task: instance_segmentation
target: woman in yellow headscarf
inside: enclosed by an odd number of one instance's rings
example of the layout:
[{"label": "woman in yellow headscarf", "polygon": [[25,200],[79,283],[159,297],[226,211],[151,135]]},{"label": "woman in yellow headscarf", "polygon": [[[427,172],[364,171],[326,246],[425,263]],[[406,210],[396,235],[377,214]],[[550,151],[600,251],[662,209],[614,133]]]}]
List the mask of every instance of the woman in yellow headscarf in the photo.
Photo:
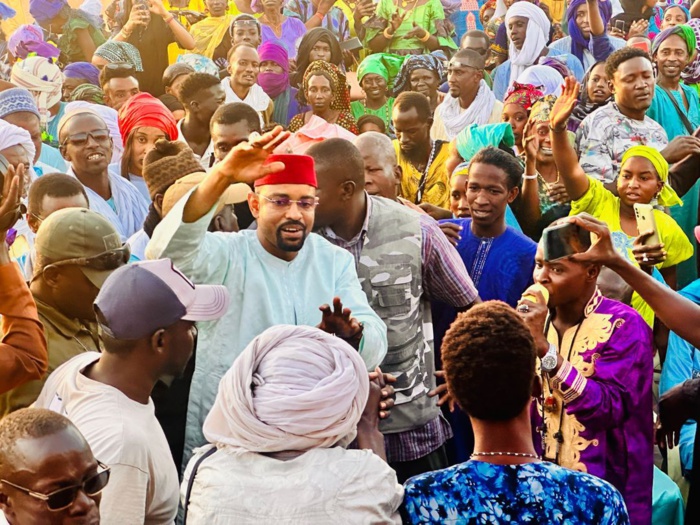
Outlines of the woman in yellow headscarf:
[{"label": "woman in yellow headscarf", "polygon": [[[550,123],[553,156],[561,178],[571,199],[571,215],[586,212],[608,224],[615,248],[630,261],[651,274],[656,267],[668,285],[675,289],[676,283],[676,265],[692,256],[693,248],[685,233],[671,216],[658,209],[652,210],[661,244],[653,246],[642,246],[634,241],[642,232],[638,231],[634,204],[656,204],[665,207],[683,203],[668,183],[669,167],[667,162],[656,149],[642,145],[636,145],[628,149],[622,158],[620,173],[616,182],[617,196],[600,181],[587,175],[579,165],[576,153],[567,138],[566,127],[568,119],[576,104],[579,84],[570,76],[566,81],[564,91],[551,110]],[[653,323],[653,311],[635,295],[632,304],[649,323]]]},{"label": "woman in yellow headscarf", "polygon": [[207,18],[191,26],[190,32],[195,41],[195,47],[192,52],[214,60],[221,55],[225,58],[228,50],[231,46],[230,28],[235,15],[227,14],[228,7],[226,0],[205,0],[205,5],[209,14]]}]

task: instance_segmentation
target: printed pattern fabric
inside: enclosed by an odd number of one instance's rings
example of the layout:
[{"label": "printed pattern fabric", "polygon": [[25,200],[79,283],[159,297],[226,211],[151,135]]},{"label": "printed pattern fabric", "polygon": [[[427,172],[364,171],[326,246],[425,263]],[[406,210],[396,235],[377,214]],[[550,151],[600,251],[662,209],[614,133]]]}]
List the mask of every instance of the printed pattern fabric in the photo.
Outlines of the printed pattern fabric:
[{"label": "printed pattern fabric", "polygon": [[574,472],[548,462],[528,463],[517,465],[499,465],[478,461],[469,461],[450,468],[420,475],[409,479],[405,485],[404,510],[408,519],[404,523],[465,524],[519,523],[524,524],[564,523],[571,524],[621,525],[630,523],[623,500],[619,492],[607,482],[589,474]]}]

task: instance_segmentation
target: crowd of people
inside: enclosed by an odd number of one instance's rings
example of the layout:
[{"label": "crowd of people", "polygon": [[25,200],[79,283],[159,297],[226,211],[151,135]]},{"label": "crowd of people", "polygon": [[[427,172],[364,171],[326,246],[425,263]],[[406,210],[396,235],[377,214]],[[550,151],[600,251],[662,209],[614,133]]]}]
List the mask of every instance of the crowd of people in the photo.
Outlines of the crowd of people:
[{"label": "crowd of people", "polygon": [[[0,202],[0,523],[25,524],[481,523],[700,524],[700,469],[692,467],[700,451],[700,258],[700,0],[77,0],[7,0],[0,4]],[[553,256],[552,236],[567,230],[579,235],[565,256]]]}]

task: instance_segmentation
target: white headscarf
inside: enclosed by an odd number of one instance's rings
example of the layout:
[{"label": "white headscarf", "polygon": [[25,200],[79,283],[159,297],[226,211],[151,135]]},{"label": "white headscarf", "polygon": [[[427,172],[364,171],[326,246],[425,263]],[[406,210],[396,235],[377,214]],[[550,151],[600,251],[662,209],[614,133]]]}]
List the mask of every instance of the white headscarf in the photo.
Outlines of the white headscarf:
[{"label": "white headscarf", "polygon": [[203,434],[209,442],[218,445],[227,445],[242,452],[247,451],[257,452],[304,451],[316,448],[327,448],[337,444],[346,445],[356,436],[356,428],[368,398],[369,382],[365,364],[357,351],[344,341],[313,327],[281,325],[270,328],[254,339],[236,360],[220,381],[217,396],[203,426]]},{"label": "white headscarf", "polygon": [[562,85],[564,81],[560,73],[551,67],[542,65],[535,65],[527,68],[517,77],[516,81],[520,84],[526,85],[528,84],[536,87],[540,87],[544,95],[554,95],[558,97],[562,91]]},{"label": "white headscarf", "polygon": [[512,17],[522,17],[528,19],[525,39],[522,48],[519,52],[509,38],[509,58],[511,69],[509,86],[515,81],[526,68],[536,63],[543,49],[547,45],[551,24],[543,10],[527,1],[520,1],[515,3],[507,10],[504,22],[506,26]]},{"label": "white headscarf", "polygon": [[17,86],[29,90],[34,97],[40,114],[42,127],[45,127],[49,116],[49,109],[61,100],[62,92],[62,73],[58,66],[48,59],[40,56],[33,56],[15,63],[11,72],[11,82]]},{"label": "white headscarf", "polygon": [[505,3],[505,0],[497,0],[495,9],[492,18],[495,19],[505,15],[508,8],[507,7]]},{"label": "white headscarf", "polygon": [[69,114],[79,109],[87,109],[99,115],[106,124],[113,142],[113,155],[111,161],[113,163],[120,162],[124,148],[118,122],[118,115],[117,111],[110,107],[83,101],[74,101],[68,103],[65,107],[65,114]]},{"label": "white headscarf", "polygon": [[[4,120],[0,119],[0,151],[1,151],[14,146],[21,146],[27,153],[31,165],[34,161],[36,150],[34,144],[28,131],[12,124]],[[29,170],[30,166],[25,166]]]}]

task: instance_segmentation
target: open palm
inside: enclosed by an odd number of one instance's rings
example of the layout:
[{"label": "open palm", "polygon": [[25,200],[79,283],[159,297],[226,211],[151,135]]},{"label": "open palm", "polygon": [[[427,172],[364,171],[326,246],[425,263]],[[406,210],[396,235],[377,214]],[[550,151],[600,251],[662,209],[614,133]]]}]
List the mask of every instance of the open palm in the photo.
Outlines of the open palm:
[{"label": "open palm", "polygon": [[[23,192],[25,168],[21,163],[16,170],[13,166],[9,166],[5,176],[0,199],[0,232],[6,232],[13,227],[21,215],[21,203],[20,198]],[[0,240],[4,240],[4,235],[2,235]]]},{"label": "open palm", "polygon": [[289,132],[284,130],[279,126],[271,131],[255,138],[247,142],[243,142],[232,148],[218,166],[219,171],[227,177],[231,183],[246,183],[251,185],[257,180],[270,174],[279,172],[284,169],[284,164],[280,162],[265,163],[276,147],[290,136]]},{"label": "open palm", "polygon": [[580,86],[577,80],[573,76],[569,76],[565,80],[562,93],[556,101],[550,113],[550,127],[562,129],[566,124],[574,109],[578,101],[578,97]]}]

